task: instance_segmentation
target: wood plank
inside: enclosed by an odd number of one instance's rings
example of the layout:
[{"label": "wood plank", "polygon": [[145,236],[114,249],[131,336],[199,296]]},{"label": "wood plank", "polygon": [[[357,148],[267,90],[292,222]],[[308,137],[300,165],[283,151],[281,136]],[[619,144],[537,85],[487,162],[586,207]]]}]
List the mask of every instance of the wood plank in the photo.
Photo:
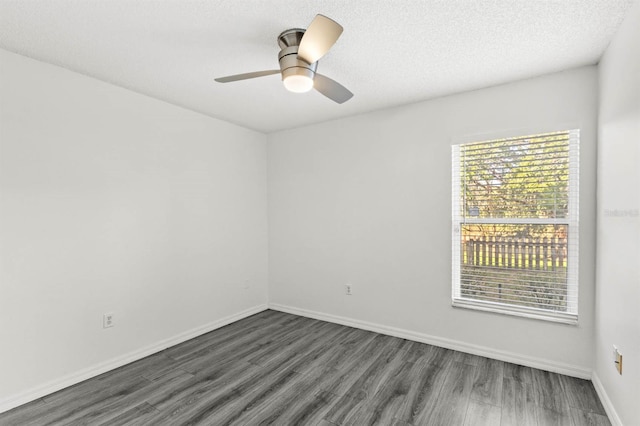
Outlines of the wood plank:
[{"label": "wood plank", "polygon": [[332,345],[332,350],[328,351],[328,356],[324,358],[322,362],[311,367],[309,370],[323,369],[327,371],[338,370],[348,370],[363,357],[364,349],[375,337],[375,333],[360,333],[356,332],[346,337],[347,342],[336,345]]},{"label": "wood plank", "polygon": [[568,412],[562,413],[542,407],[543,406],[536,406],[536,416],[538,420],[538,425],[551,426],[573,426],[570,418]]},{"label": "wood plank", "polygon": [[[180,370],[175,370],[155,379],[147,386],[128,395],[124,398],[105,406],[103,410],[99,411],[93,410],[78,418],[77,422],[81,424],[112,424],[114,418],[121,417],[121,421],[138,411],[139,415],[135,421],[157,413],[157,409],[146,402],[147,399],[152,398],[157,395],[165,393],[167,389],[171,389],[191,379],[194,375]],[[154,409],[151,410],[146,409],[147,405]]]},{"label": "wood plank", "polygon": [[195,393],[190,394],[171,405],[165,407],[159,415],[142,424],[156,425],[161,424],[226,424],[232,422],[241,416],[243,412],[253,408],[273,394],[275,390],[292,381],[298,374],[290,369],[282,368],[276,371],[269,371],[247,363],[249,373],[217,386],[201,388]]},{"label": "wood plank", "polygon": [[320,422],[312,426],[336,426],[335,424],[325,420],[321,420]]},{"label": "wood plank", "polygon": [[374,361],[361,376],[351,387],[348,392],[353,393],[363,393],[366,398],[370,398],[377,394],[380,389],[389,381],[393,379],[399,372],[402,368],[404,363],[403,361],[402,352],[391,347],[384,350],[378,355]]},{"label": "wood plank", "polygon": [[560,381],[560,375],[558,374],[536,369],[532,369],[533,383],[533,388],[536,404],[546,409],[560,413],[568,413],[569,407],[565,393]]},{"label": "wood plank", "polygon": [[403,358],[404,352],[399,350],[394,346],[396,342],[394,341],[382,339],[388,346],[378,355],[365,371],[361,374],[344,395],[337,400],[334,406],[327,414],[326,419],[332,422],[341,424],[345,423],[350,424],[353,418],[358,418],[360,410],[367,407],[368,400],[376,395],[388,381],[395,377],[402,370],[404,365]]},{"label": "wood plank", "polygon": [[327,392],[323,391],[315,395],[313,399],[307,403],[299,403],[297,398],[291,401],[282,412],[274,421],[273,424],[288,425],[299,425],[308,424],[312,425],[321,424],[325,421],[323,417],[337,399],[337,396]]},{"label": "wood plank", "polygon": [[463,352],[455,351],[453,357],[453,361],[474,366],[476,366],[479,364],[483,357]]},{"label": "wood plank", "polygon": [[214,404],[209,404],[206,409],[205,414],[200,413],[196,416],[191,418],[190,422],[194,424],[205,423],[214,420],[216,424],[244,423],[244,418],[247,413],[255,414],[256,413],[264,415],[267,410],[277,402],[279,397],[283,391],[287,390],[301,379],[301,375],[289,368],[283,368],[270,372],[260,380],[235,389],[239,393],[240,397],[216,408]]},{"label": "wood plank", "polygon": [[406,352],[405,358],[407,362],[416,362],[417,360],[425,357],[431,346],[431,345],[413,341],[407,341],[399,348]]},{"label": "wood plank", "polygon": [[348,329],[331,324],[321,322],[317,321],[303,328],[297,328],[281,335],[277,335],[272,339],[258,345],[246,359],[250,363],[266,367],[282,363],[281,359],[285,358],[290,359],[286,354],[288,352],[302,355],[313,350],[317,346],[319,341],[334,340],[339,340],[341,336],[349,333]]},{"label": "wood plank", "polygon": [[[345,359],[343,364],[334,369],[326,369],[321,366],[313,371],[308,373],[310,377],[316,377],[323,374],[327,374],[331,381],[323,381],[322,385],[322,389],[337,395],[342,396],[351,390],[376,360],[378,355],[396,351],[393,347],[389,346],[394,343],[380,335],[376,335],[376,337],[367,342],[362,348]],[[297,371],[302,371],[298,367]]]},{"label": "wood plank", "polygon": [[322,391],[316,393],[314,384],[303,379],[297,381],[277,394],[273,401],[265,401],[260,407],[243,413],[233,424],[240,426],[246,425],[263,424],[292,425],[322,423],[326,413],[338,397],[328,392]]},{"label": "wood plank", "polygon": [[[147,397],[154,394],[164,392],[165,387],[171,388],[173,386],[191,378],[193,375],[180,371],[174,371],[154,381],[149,381],[145,386],[128,389],[113,394],[95,403],[91,407],[84,406],[75,410],[63,412],[63,415],[51,420],[51,424],[92,424],[109,423],[111,419],[119,416],[130,410],[133,407],[142,404]],[[48,424],[50,417],[46,416],[40,420],[44,424]]]},{"label": "wood plank", "polygon": [[478,357],[475,372],[472,391],[470,397],[477,401],[496,406],[501,406],[502,400],[502,386],[504,373],[504,362],[482,357]]},{"label": "wood plank", "polygon": [[245,390],[241,390],[241,397],[228,404],[221,405],[219,409],[212,410],[210,405],[206,411],[207,415],[201,415],[191,418],[190,422],[194,424],[205,423],[215,419],[215,424],[247,424],[245,420],[247,414],[254,415],[269,415],[270,407],[274,406],[282,392],[290,387],[300,379],[300,374],[290,369],[285,369],[266,377],[260,382],[254,384]]},{"label": "wood plank", "polygon": [[403,404],[398,411],[396,415],[396,419],[407,423],[419,425],[420,418],[429,417],[437,404],[437,400],[448,373],[447,369],[441,368],[431,364],[423,360],[414,363],[411,374],[413,379]]},{"label": "wood plank", "polygon": [[389,425],[395,423],[398,415],[402,413],[407,396],[408,396],[415,378],[414,374],[417,369],[416,364],[405,362],[400,370],[395,373],[362,408],[358,414],[347,419],[343,424],[348,425],[371,424]]},{"label": "wood plank", "polygon": [[505,362],[504,365],[504,377],[522,383],[533,384],[533,375],[531,367],[528,367],[516,364]]},{"label": "wood plank", "polygon": [[476,367],[467,364],[463,364],[454,362],[447,367],[447,375],[437,398],[428,401],[421,413],[418,415],[416,424],[424,425],[451,426],[458,426],[463,424],[470,396],[472,390]]},{"label": "wood plank", "polygon": [[392,426],[414,426],[402,420],[396,418],[391,425]]},{"label": "wood plank", "polygon": [[526,383],[510,378],[504,377],[503,383],[501,421],[500,426],[537,426],[535,398],[533,393],[532,384]]},{"label": "wood plank", "polygon": [[323,366],[325,369],[337,369],[343,371],[347,371],[353,368],[355,363],[360,363],[363,358],[372,358],[371,355],[376,354],[388,347],[392,343],[381,335],[363,330],[355,330],[355,332],[347,337],[336,353],[327,359]]},{"label": "wood plank", "polygon": [[[127,396],[147,387],[152,382],[140,376],[135,376],[124,378],[112,389],[100,387],[98,384],[95,389],[90,391],[86,389],[86,385],[75,387],[63,395],[58,395],[53,403],[46,403],[47,411],[35,413],[35,416],[29,419],[26,424],[48,425],[67,424],[74,420],[93,413],[100,412],[122,400]],[[90,384],[96,384],[100,381],[92,380]]]},{"label": "wood plank", "polygon": [[259,380],[261,376],[258,374],[263,370],[258,367],[242,361],[237,362],[233,361],[228,361],[225,363],[211,366],[211,370],[198,373],[189,380],[165,390],[165,392],[147,397],[145,401],[162,411],[179,411],[183,407],[188,407],[198,403],[198,401],[214,396],[213,394],[233,389],[235,387],[254,380]]},{"label": "wood plank", "polygon": [[270,328],[269,332],[265,334],[261,333],[255,333],[249,336],[245,336],[237,341],[224,344],[206,347],[181,359],[178,367],[190,372],[197,372],[207,368],[213,363],[233,359],[242,359],[246,361],[248,357],[265,350],[272,345],[273,340],[285,336],[295,328],[294,324],[290,324],[286,327],[278,328]]},{"label": "wood plank", "polygon": [[429,363],[433,365],[437,366],[441,368],[449,368],[453,364],[456,351],[448,349],[435,346],[429,345],[428,350],[425,355],[424,360]]},{"label": "wood plank", "polygon": [[328,411],[325,417],[325,420],[338,425],[342,425],[346,420],[356,416],[362,411],[366,404],[366,396],[363,392],[350,393],[345,394],[336,401]]},{"label": "wood plank", "polygon": [[496,426],[501,424],[501,407],[478,401],[470,400],[465,417],[464,426]]},{"label": "wood plank", "polygon": [[607,416],[599,414],[592,412],[588,412],[575,408],[571,408],[569,414],[572,421],[572,426],[612,426]]},{"label": "wood plank", "polygon": [[65,404],[72,402],[80,397],[87,399],[102,399],[106,394],[118,392],[131,386],[132,382],[141,382],[148,383],[151,381],[140,374],[144,369],[145,365],[151,365],[145,361],[135,365],[135,370],[131,368],[131,364],[112,371],[111,374],[106,373],[66,388],[44,397],[43,400],[48,403],[57,404]]},{"label": "wood plank", "polygon": [[[152,380],[165,375],[175,370],[180,368],[179,362],[168,356],[166,350],[123,367],[119,373],[123,375],[140,375],[150,380]],[[116,375],[109,376],[109,379],[113,380],[117,380]]]},{"label": "wood plank", "polygon": [[28,424],[52,408],[41,399],[38,399],[0,414],[0,424],[4,426],[20,426]]},{"label": "wood plank", "polygon": [[92,424],[99,426],[103,425],[107,426],[119,426],[132,425],[146,420],[157,413],[157,410],[149,404],[145,402],[126,411],[118,416],[109,419],[103,422]]},{"label": "wood plank", "polygon": [[[334,353],[335,348],[340,348],[341,343],[354,333],[354,329],[333,325],[327,327],[315,333],[307,332],[300,336],[296,337],[295,342],[291,347],[292,351],[299,355],[294,367],[295,371],[301,374],[304,374],[312,370],[319,365],[323,365]],[[264,364],[268,368],[280,363],[282,356],[280,352],[280,347],[276,346],[274,350],[276,354],[275,360]],[[331,350],[328,351],[327,342],[330,342]]]},{"label": "wood plank", "polygon": [[460,355],[455,351],[431,345],[418,342],[412,342],[412,344],[406,344],[401,348],[407,352],[407,362],[416,362],[421,361],[429,363],[442,368],[446,367],[457,359],[462,360],[467,360],[467,363],[472,363],[474,355],[460,353]]},{"label": "wood plank", "polygon": [[606,413],[602,405],[595,389],[591,381],[567,376],[561,376],[560,381],[566,395],[569,406],[583,411],[590,412],[606,416]]}]

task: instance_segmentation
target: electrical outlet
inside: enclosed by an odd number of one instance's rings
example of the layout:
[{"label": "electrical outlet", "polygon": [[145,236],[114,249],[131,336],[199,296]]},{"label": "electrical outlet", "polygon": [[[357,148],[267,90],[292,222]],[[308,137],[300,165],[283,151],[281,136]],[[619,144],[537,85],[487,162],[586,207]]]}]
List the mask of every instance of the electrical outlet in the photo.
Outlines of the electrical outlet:
[{"label": "electrical outlet", "polygon": [[348,284],[345,285],[345,294],[348,295],[352,295],[352,285],[348,283]]},{"label": "electrical outlet", "polygon": [[103,328],[109,328],[114,326],[114,313],[112,312],[108,312],[110,313],[104,313],[103,316]]},{"label": "electrical outlet", "polygon": [[616,368],[620,375],[622,374],[622,355],[614,344],[613,348],[614,362]]}]

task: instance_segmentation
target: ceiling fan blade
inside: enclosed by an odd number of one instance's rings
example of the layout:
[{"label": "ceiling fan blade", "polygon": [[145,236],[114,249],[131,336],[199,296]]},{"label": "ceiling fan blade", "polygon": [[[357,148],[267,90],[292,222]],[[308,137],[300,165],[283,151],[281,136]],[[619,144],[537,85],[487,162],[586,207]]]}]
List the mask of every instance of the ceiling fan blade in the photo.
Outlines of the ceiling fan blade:
[{"label": "ceiling fan blade", "polygon": [[328,52],[340,36],[343,31],[343,27],[339,24],[326,16],[318,14],[311,23],[305,32],[298,49],[298,57],[311,64],[317,61]]},{"label": "ceiling fan blade", "polygon": [[265,71],[260,71],[247,73],[228,76],[224,77],[216,78],[215,81],[221,83],[225,83],[255,78],[276,74],[280,73],[280,70],[267,70]]},{"label": "ceiling fan blade", "polygon": [[321,74],[316,73],[314,80],[314,88],[322,94],[337,103],[342,104],[353,97],[353,93],[337,82]]}]

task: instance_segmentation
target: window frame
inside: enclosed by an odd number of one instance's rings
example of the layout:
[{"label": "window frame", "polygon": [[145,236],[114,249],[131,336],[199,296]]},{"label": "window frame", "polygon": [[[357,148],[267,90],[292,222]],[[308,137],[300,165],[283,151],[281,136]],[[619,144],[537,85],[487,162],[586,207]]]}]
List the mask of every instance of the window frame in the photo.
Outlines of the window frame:
[{"label": "window frame", "polygon": [[[522,132],[518,135],[496,138],[478,137],[455,141],[452,147],[452,284],[452,307],[463,308],[536,319],[575,325],[578,321],[578,296],[579,234],[579,154],[580,129],[575,129],[546,132]],[[466,224],[493,224],[559,224],[567,226],[568,233],[567,237],[570,244],[567,249],[567,304],[566,311],[558,311],[462,297],[461,292],[461,227]],[[460,147],[469,144],[491,143],[503,140],[519,141],[529,137],[547,136],[554,133],[566,133],[568,137],[568,213],[566,218],[479,218],[461,214],[463,197],[460,183],[463,172],[460,167]]]}]

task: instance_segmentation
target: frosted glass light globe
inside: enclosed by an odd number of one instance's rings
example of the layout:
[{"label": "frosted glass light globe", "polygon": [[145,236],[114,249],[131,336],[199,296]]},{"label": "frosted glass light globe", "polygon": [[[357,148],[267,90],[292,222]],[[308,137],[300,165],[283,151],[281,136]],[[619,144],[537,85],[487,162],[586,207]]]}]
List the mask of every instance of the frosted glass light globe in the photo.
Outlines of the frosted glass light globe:
[{"label": "frosted glass light globe", "polygon": [[302,93],[310,91],[313,87],[313,80],[309,77],[305,75],[291,75],[286,77],[283,81],[283,83],[286,89],[292,92],[298,93]]}]

